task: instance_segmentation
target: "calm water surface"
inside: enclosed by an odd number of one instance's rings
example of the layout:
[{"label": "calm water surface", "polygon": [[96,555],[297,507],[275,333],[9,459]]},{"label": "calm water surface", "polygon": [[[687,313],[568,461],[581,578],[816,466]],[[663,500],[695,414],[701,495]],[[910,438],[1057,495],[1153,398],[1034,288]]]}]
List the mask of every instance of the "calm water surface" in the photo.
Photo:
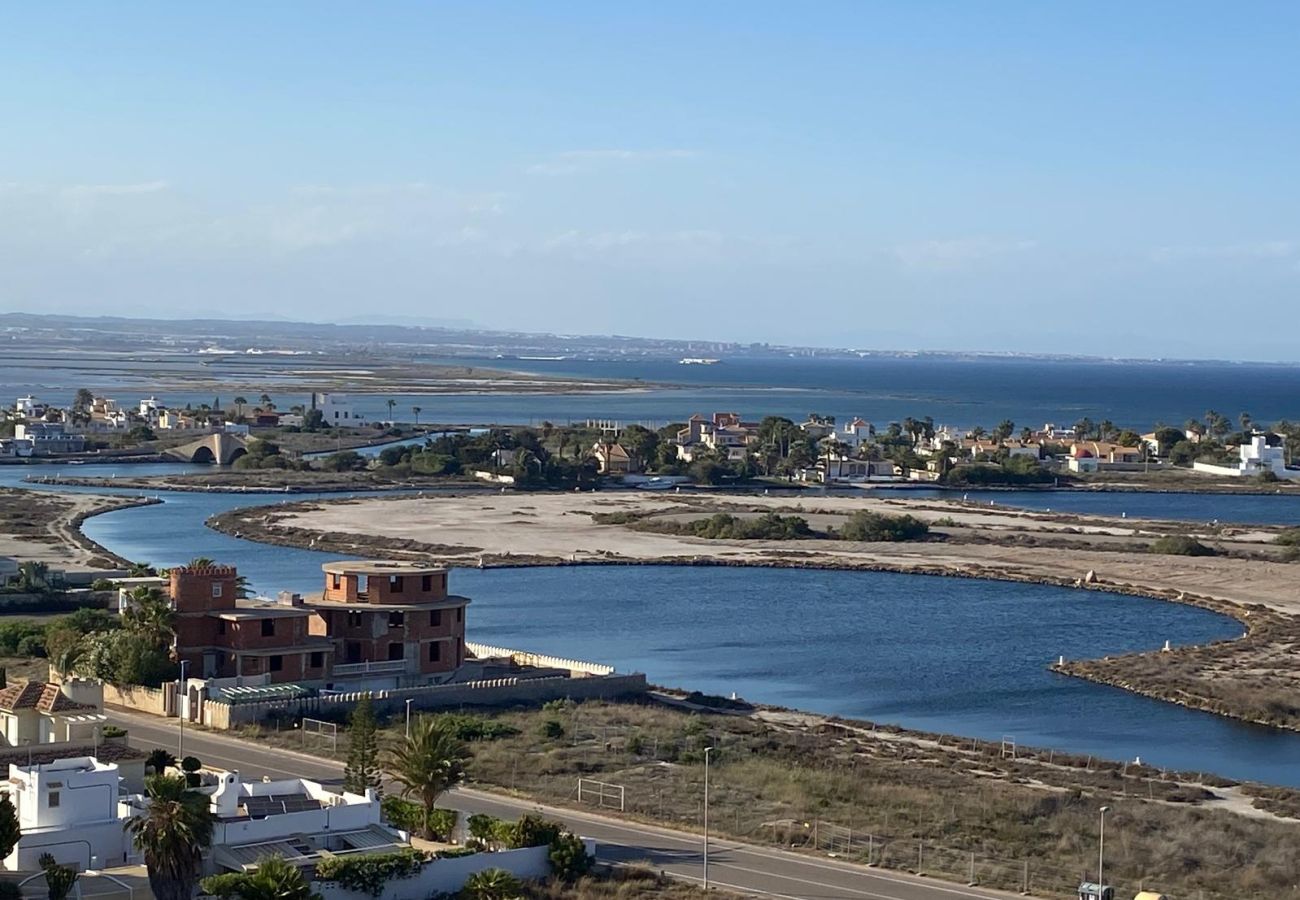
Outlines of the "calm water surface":
[{"label": "calm water surface", "polygon": [[[907,575],[780,569],[646,566],[456,570],[452,588],[471,597],[470,636],[473,640],[613,663],[622,670],[644,670],[654,682],[919,728],[1037,745],[1286,784],[1300,785],[1300,735],[1243,725],[1050,673],[1045,666],[1059,654],[1082,657],[1233,637],[1242,627],[1227,617],[1158,601],[1050,587]],[[95,516],[84,525],[89,536],[128,558],[170,566],[200,555],[236,563],[260,592],[320,590],[322,563],[336,556],[258,544],[215,533],[201,524],[211,514],[234,507],[283,499],[275,495],[238,495],[159,492],[163,504]],[[2,467],[0,483],[13,483],[22,474],[64,467]],[[111,468],[83,466],[77,474],[109,474]],[[115,470],[142,473],[159,469],[122,466]]]}]

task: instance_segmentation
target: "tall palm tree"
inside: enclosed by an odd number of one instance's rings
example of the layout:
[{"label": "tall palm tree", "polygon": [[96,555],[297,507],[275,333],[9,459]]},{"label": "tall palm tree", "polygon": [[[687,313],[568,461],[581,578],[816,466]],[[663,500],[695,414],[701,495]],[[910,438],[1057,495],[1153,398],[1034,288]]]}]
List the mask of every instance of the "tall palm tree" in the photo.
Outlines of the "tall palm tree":
[{"label": "tall palm tree", "polygon": [[464,764],[469,755],[465,746],[443,720],[436,717],[420,715],[412,725],[411,732],[387,753],[386,767],[391,777],[402,786],[401,795],[404,799],[417,794],[424,807],[423,835],[427,839],[434,838],[429,819],[439,797],[463,779],[465,774]]},{"label": "tall palm tree", "polygon": [[132,592],[130,605],[123,611],[122,617],[125,628],[153,647],[169,647],[175,634],[175,614],[170,600],[157,589],[145,586],[141,586]]},{"label": "tall palm tree", "polygon": [[242,396],[236,396],[234,400],[237,416],[243,416],[244,412],[244,408],[248,402],[246,398]]},{"label": "tall palm tree", "polygon": [[129,820],[125,827],[131,833],[134,845],[143,854],[152,893],[159,900],[190,900],[198,883],[203,851],[210,845],[213,835],[214,817],[210,810],[208,797],[187,787],[185,778],[177,776],[155,775],[146,779],[149,803],[145,813]]},{"label": "tall palm tree", "polygon": [[418,427],[420,413],[422,412],[422,408],[419,406],[412,406],[412,412],[414,416],[414,422]]},{"label": "tall palm tree", "polygon": [[390,397],[386,402],[389,412],[389,420],[391,423],[393,416],[393,411],[396,405],[396,401]]}]

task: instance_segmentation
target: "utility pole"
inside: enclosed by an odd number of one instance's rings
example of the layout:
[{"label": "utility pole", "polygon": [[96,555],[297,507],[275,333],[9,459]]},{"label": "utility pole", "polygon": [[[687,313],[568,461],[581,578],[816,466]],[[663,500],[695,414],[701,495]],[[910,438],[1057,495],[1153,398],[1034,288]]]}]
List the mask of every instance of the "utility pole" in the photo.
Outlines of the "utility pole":
[{"label": "utility pole", "polygon": [[703,815],[704,844],[703,857],[703,887],[706,892],[709,888],[709,823],[708,819],[709,803],[709,776],[710,754],[715,748],[711,746],[704,749],[705,769]]}]

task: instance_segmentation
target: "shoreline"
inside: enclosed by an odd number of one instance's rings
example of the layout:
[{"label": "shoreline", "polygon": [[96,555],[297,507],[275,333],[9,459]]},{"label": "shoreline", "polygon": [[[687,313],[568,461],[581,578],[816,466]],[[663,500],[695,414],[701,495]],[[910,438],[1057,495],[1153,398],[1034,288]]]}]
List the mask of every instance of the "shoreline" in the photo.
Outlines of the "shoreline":
[{"label": "shoreline", "polygon": [[[1247,723],[1300,733],[1300,721],[1281,715],[1273,717],[1252,712],[1249,704],[1234,704],[1208,690],[1198,690],[1194,679],[1176,689],[1157,680],[1135,678],[1130,669],[1145,661],[1182,661],[1208,655],[1218,662],[1234,662],[1253,653],[1266,655],[1288,645],[1300,631],[1300,620],[1291,609],[1273,608],[1239,595],[1220,596],[1167,584],[1094,574],[1091,568],[1081,578],[1062,572],[1033,571],[1007,564],[983,565],[928,558],[913,544],[892,545],[915,551],[910,558],[855,557],[844,553],[819,553],[813,542],[764,542],[718,541],[697,545],[699,552],[635,556],[597,548],[567,556],[467,545],[432,544],[412,539],[295,527],[285,522],[317,504],[309,501],[270,511],[249,506],[212,517],[206,524],[214,530],[262,543],[358,556],[415,557],[454,567],[486,568],[581,565],[739,566],[885,572],[1035,584],[1097,591],[1178,603],[1228,616],[1243,626],[1243,635],[1205,644],[1051,664],[1050,671]],[[726,555],[744,544],[765,544],[767,552],[739,556]],[[1158,567],[1168,559],[1176,566],[1184,557],[1141,559]],[[1231,588],[1231,576],[1225,575],[1222,582]]]}]

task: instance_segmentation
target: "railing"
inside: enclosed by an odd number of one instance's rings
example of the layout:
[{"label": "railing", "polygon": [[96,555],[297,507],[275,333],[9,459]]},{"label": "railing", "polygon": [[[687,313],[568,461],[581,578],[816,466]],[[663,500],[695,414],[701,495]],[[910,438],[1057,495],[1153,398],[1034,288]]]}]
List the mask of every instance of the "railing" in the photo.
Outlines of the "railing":
[{"label": "railing", "polygon": [[614,667],[598,663],[556,657],[519,650],[499,647],[466,641],[465,646],[477,659],[500,658],[509,658],[519,665],[544,668],[559,668],[590,675],[608,676],[614,673]]},{"label": "railing", "polygon": [[347,664],[340,664],[333,666],[332,671],[334,675],[341,676],[365,674],[398,673],[406,671],[407,660],[390,660]]}]

